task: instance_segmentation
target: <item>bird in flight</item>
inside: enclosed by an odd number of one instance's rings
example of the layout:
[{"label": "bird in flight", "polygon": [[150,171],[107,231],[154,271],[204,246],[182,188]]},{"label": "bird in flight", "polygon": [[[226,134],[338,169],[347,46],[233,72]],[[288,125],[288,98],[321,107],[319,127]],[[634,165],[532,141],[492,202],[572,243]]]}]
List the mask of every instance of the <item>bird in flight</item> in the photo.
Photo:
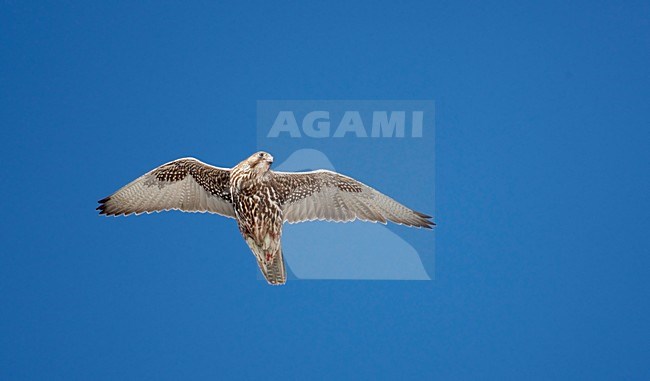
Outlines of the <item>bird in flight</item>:
[{"label": "bird in flight", "polygon": [[259,267],[269,284],[282,286],[286,281],[286,273],[281,244],[282,227],[284,222],[293,223],[317,220],[344,222],[359,220],[384,223],[388,221],[408,226],[431,229],[435,224],[431,221],[432,217],[408,208],[389,197],[354,179],[332,171],[320,170],[305,172],[282,172],[270,170],[273,158],[268,152],[258,152],[231,168],[221,168],[209,165],[194,158],[183,158],[161,165],[121,188],[112,195],[101,200],[97,209],[101,215],[115,216],[177,210],[188,212],[207,212],[219,214],[236,220],[242,236],[255,256]]}]

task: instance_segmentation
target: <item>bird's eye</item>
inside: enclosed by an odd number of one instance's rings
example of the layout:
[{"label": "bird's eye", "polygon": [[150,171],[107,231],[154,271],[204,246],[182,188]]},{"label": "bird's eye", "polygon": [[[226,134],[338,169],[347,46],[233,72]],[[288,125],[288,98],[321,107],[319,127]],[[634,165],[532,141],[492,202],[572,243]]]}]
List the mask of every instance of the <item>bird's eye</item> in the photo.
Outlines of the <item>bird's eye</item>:
[{"label": "bird's eye", "polygon": [[263,153],[259,153],[258,157],[259,156],[261,158],[265,155]]}]

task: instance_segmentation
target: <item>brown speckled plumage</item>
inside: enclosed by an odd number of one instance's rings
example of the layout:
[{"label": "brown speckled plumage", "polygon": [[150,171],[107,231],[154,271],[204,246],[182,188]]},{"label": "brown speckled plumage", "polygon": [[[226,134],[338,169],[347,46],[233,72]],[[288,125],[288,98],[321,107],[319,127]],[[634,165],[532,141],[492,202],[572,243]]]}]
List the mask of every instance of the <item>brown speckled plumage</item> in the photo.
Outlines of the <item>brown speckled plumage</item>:
[{"label": "brown speckled plumage", "polygon": [[258,152],[231,169],[220,168],[208,165],[193,158],[178,159],[157,168],[128,184],[110,196],[99,201],[100,214],[116,216],[174,210],[215,213],[236,219],[242,236],[255,256],[260,269],[270,284],[278,285],[286,283],[286,274],[281,245],[282,226],[284,222],[292,223],[315,220],[346,222],[358,219],[366,221],[385,223],[389,220],[399,224],[430,229],[434,225],[429,216],[412,210],[366,185],[338,173],[323,170],[299,173],[289,173],[270,171],[273,156],[264,152]]}]

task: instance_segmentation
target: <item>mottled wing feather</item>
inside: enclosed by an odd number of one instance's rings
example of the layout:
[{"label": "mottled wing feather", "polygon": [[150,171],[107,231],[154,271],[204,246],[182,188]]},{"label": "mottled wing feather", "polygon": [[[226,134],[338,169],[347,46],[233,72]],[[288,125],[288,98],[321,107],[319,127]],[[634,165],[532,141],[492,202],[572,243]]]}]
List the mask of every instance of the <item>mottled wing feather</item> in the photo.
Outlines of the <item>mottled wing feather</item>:
[{"label": "mottled wing feather", "polygon": [[430,228],[434,225],[429,216],[410,209],[389,197],[354,179],[331,171],[321,170],[317,171],[297,173],[273,172],[274,185],[281,199],[285,221],[291,223],[306,221],[319,220],[346,222],[357,219],[368,221],[385,223],[389,221],[409,226]]},{"label": "mottled wing feather", "polygon": [[165,164],[147,173],[123,187],[112,195],[99,201],[100,205],[97,209],[101,214],[112,215],[124,215],[157,212],[169,210],[179,210],[189,212],[210,212],[233,218],[235,215],[229,191],[229,182],[230,170],[211,166],[193,158],[183,158]]}]

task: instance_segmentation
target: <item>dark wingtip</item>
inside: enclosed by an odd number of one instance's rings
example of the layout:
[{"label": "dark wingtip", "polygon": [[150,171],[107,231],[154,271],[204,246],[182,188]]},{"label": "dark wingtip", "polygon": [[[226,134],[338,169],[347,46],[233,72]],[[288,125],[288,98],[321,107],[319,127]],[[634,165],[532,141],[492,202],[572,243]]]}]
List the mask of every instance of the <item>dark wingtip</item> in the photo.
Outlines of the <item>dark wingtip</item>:
[{"label": "dark wingtip", "polygon": [[424,223],[420,226],[427,229],[432,229],[437,224],[430,220],[434,217],[420,212],[414,211],[416,215],[422,219]]},{"label": "dark wingtip", "polygon": [[431,219],[432,217],[432,216],[419,212],[415,211],[415,212],[418,216],[423,218],[426,219]]},{"label": "dark wingtip", "polygon": [[110,196],[102,199],[97,202],[101,204],[95,209],[99,211],[99,215],[110,215],[110,213],[106,212],[107,205],[105,204],[110,200]]}]

